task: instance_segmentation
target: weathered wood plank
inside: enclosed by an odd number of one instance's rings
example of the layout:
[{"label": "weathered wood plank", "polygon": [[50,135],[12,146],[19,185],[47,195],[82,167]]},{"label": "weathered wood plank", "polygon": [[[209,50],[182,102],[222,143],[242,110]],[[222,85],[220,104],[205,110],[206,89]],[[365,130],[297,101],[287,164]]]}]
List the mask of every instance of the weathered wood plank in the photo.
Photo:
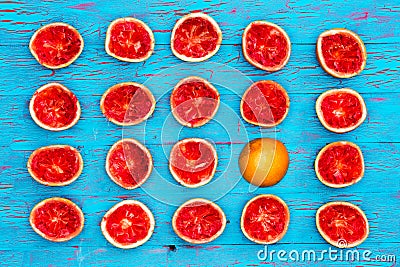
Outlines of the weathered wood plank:
[{"label": "weathered wood plank", "polygon": [[[0,185],[1,193],[5,196],[10,196],[21,193],[27,197],[34,197],[39,191],[43,196],[52,195],[56,192],[77,196],[93,196],[105,198],[109,196],[140,194],[147,193],[170,199],[176,197],[195,194],[213,197],[222,197],[229,192],[245,194],[254,190],[248,183],[241,178],[237,163],[237,159],[243,145],[238,144],[230,146],[218,144],[217,149],[219,157],[219,162],[214,180],[209,185],[196,189],[189,189],[179,186],[169,173],[168,164],[168,158],[171,145],[164,146],[154,145],[148,146],[154,157],[154,168],[151,178],[143,185],[144,191],[140,189],[130,191],[119,187],[110,180],[105,171],[105,158],[109,145],[102,148],[92,147],[81,147],[81,151],[85,164],[83,172],[79,179],[69,186],[60,188],[47,187],[39,184],[30,177],[26,169],[26,162],[31,152],[21,151],[7,152],[10,158],[1,160],[1,174],[4,178]],[[291,161],[288,173],[281,183],[271,188],[260,189],[256,192],[290,193],[294,191],[301,193],[318,194],[324,192],[331,194],[356,194],[382,192],[397,193],[400,187],[400,180],[392,178],[397,176],[400,165],[399,144],[359,144],[363,151],[366,163],[366,172],[362,181],[350,187],[338,190],[326,187],[316,178],[313,166],[317,152],[324,144],[316,143],[309,146],[296,146],[292,144],[288,144]],[[66,144],[74,144],[72,141]]]},{"label": "weathered wood plank", "polygon": [[308,1],[271,1],[267,4],[261,0],[255,1],[227,1],[202,3],[192,0],[181,1],[179,6],[172,1],[136,1],[122,0],[115,4],[110,5],[108,1],[95,1],[79,4],[69,1],[37,1],[11,2],[7,4],[2,4],[2,9],[0,21],[0,35],[3,45],[19,45],[26,42],[37,28],[51,22],[63,21],[74,25],[82,34],[87,44],[103,42],[108,24],[117,17],[132,16],[143,20],[154,30],[157,44],[169,44],[170,32],[177,19],[191,11],[202,11],[209,14],[219,23],[224,36],[223,44],[240,44],[243,30],[252,20],[267,20],[281,25],[288,33],[293,43],[314,43],[320,33],[331,28],[339,27],[346,27],[356,32],[368,43],[399,43],[399,31],[397,31],[399,20],[400,7],[396,2],[367,0],[363,1],[328,1],[322,2]]},{"label": "weathered wood plank", "polygon": [[243,143],[261,136],[277,137],[286,143],[303,147],[316,143],[322,144],[341,139],[350,140],[357,142],[400,142],[398,131],[398,119],[400,94],[383,93],[379,94],[363,94],[369,112],[366,120],[360,127],[353,131],[342,135],[329,132],[322,125],[316,116],[314,104],[318,94],[290,94],[291,104],[288,116],[277,128],[261,129],[244,122],[240,114],[240,96],[222,94],[221,99],[221,105],[213,121],[199,128],[192,129],[181,126],[171,114],[169,106],[169,91],[158,100],[154,114],[145,122],[135,126],[122,128],[108,122],[101,112],[99,106],[100,96],[78,96],[83,110],[81,118],[77,124],[67,131],[57,132],[51,132],[43,129],[36,125],[31,118],[28,108],[29,97],[16,96],[12,97],[0,97],[3,112],[0,116],[0,125],[11,138],[0,139],[0,146],[10,146],[12,150],[29,150],[47,143],[60,143],[69,142],[74,143],[78,146],[86,146],[90,148],[104,149],[123,136],[127,136],[136,138],[147,144],[171,144],[184,137],[197,136],[210,139],[215,142],[234,143]]},{"label": "weathered wood plank", "polygon": [[[379,255],[400,255],[398,208],[400,204],[400,145],[398,121],[400,93],[400,33],[397,29],[400,21],[400,4],[395,1],[271,1],[250,1],[200,2],[192,0],[179,1],[181,7],[174,1],[137,1],[121,0],[116,4],[109,1],[0,1],[0,131],[2,135],[0,139],[0,226],[1,239],[0,266],[249,266],[270,265],[309,266],[312,261],[284,262],[277,260],[262,262],[257,259],[257,253],[263,246],[253,244],[242,235],[239,225],[241,210],[247,200],[257,194],[272,193],[281,196],[288,204],[291,211],[291,223],[288,233],[281,242],[267,248],[278,250],[320,250],[330,248],[316,231],[314,219],[316,209],[325,202],[335,200],[350,201],[362,207],[371,223],[371,235],[358,249],[372,251],[373,261],[319,261],[314,264],[321,266],[394,266],[394,262],[379,262],[374,259]],[[170,32],[176,20],[186,12],[200,10],[212,15],[219,23],[224,34],[223,47],[208,63],[184,64],[173,56],[169,47]],[[181,129],[169,113],[169,91],[180,78],[194,74],[202,76],[216,84],[221,93],[222,104],[215,121],[199,129]],[[102,216],[114,203],[126,198],[143,200],[155,214],[157,226],[151,241],[136,249],[125,251],[114,248],[102,236],[98,225]],[[219,156],[219,163],[214,183],[194,191],[178,187],[168,171],[168,153],[177,139],[193,136],[208,138],[215,143]],[[283,181],[274,187],[255,190],[239,176],[237,159],[244,142],[262,135],[280,139],[287,145],[291,160],[289,170]],[[342,80],[331,77],[320,68],[315,56],[315,41],[320,32],[335,27],[346,27],[358,33],[367,44],[368,58],[366,69],[355,78]],[[265,19],[280,25],[287,31],[293,43],[291,60],[284,69],[275,73],[267,73],[250,66],[241,55],[241,33],[249,22],[258,19]],[[189,198],[200,196],[215,200],[224,210],[229,220],[226,230],[221,237],[209,245],[191,246],[179,239],[172,231],[170,221],[176,205]],[[159,100],[154,115],[144,124],[123,129],[107,122],[99,110],[100,95],[112,84],[130,80],[145,83]],[[28,42],[34,31],[41,25],[61,20],[74,25],[83,35],[86,46],[80,58],[70,67],[53,72],[40,66],[29,53]],[[65,84],[77,94],[83,109],[82,118],[76,126],[67,131],[54,133],[40,129],[30,118],[27,104],[33,92],[43,84],[55,81]],[[50,196],[65,196],[74,200],[82,207],[86,218],[85,229],[81,235],[67,243],[55,244],[44,240],[31,230],[28,220],[30,209],[39,201]],[[281,83],[291,96],[291,106],[288,118],[275,129],[260,130],[241,121],[238,115],[240,96],[251,80],[271,79]],[[362,181],[348,188],[337,190],[324,187],[315,176],[312,165],[318,150],[327,143],[341,139],[353,141],[360,145],[366,160],[366,173]],[[70,186],[59,188],[45,187],[32,180],[26,169],[26,160],[36,147],[63,142],[78,147],[86,164],[82,176]],[[144,141],[154,155],[155,167],[152,175],[142,188],[131,191],[125,190],[111,182],[104,170],[105,158],[108,148],[123,135]],[[330,133],[323,128],[316,117],[314,109],[315,98],[324,90],[349,86],[363,94],[369,113],[366,122],[355,131],[342,135]],[[138,64],[123,63],[108,56],[103,49],[106,28],[111,20],[124,16],[134,16],[147,22],[155,33],[156,51],[148,61]]]},{"label": "weathered wood plank", "polygon": [[38,88],[47,82],[61,82],[79,95],[92,95],[102,94],[106,89],[114,84],[125,81],[134,81],[145,84],[158,96],[171,89],[180,78],[191,75],[198,75],[227,87],[234,92],[243,92],[251,80],[272,79],[282,84],[289,93],[319,93],[332,88],[350,87],[362,93],[400,92],[400,83],[398,76],[400,69],[400,44],[373,44],[367,45],[368,56],[366,69],[359,75],[350,79],[340,79],[334,78],[324,72],[316,59],[314,45],[294,45],[292,54],[288,65],[280,71],[272,73],[259,70],[252,66],[243,58],[240,46],[222,46],[219,52],[207,62],[192,64],[184,63],[172,55],[169,46],[157,46],[154,54],[145,63],[124,63],[108,56],[100,44],[86,47],[78,60],[67,68],[54,71],[41,67],[29,52],[27,46],[7,47],[0,49],[0,95],[30,95]]},{"label": "weathered wood plank", "polygon": [[[316,229],[315,222],[315,211],[327,201],[349,201],[361,207],[365,212],[369,220],[371,232],[367,240],[359,248],[379,248],[381,244],[399,243],[400,234],[394,226],[399,223],[396,217],[386,211],[396,209],[399,205],[398,193],[377,193],[347,194],[340,192],[331,193],[325,190],[318,193],[299,193],[295,192],[275,193],[286,201],[291,213],[291,222],[287,233],[280,243],[285,244],[326,244]],[[169,204],[160,202],[145,194],[135,191],[124,196],[114,196],[110,194],[107,198],[89,195],[71,196],[71,199],[81,207],[85,215],[85,227],[81,235],[64,244],[68,246],[73,246],[99,248],[109,248],[113,246],[107,242],[100,231],[99,224],[106,211],[123,198],[130,198],[142,201],[153,211],[156,222],[155,233],[145,246],[170,245],[189,245],[173,232],[171,225],[171,218],[177,207]],[[18,243],[18,250],[33,248],[58,248],[59,244],[50,242],[37,235],[30,227],[28,218],[30,210],[35,204],[44,198],[53,195],[69,197],[69,192],[62,190],[53,190],[53,194],[44,194],[37,190],[35,195],[28,194],[29,200],[22,194],[4,197],[0,201],[2,209],[2,223],[0,227],[2,234],[2,249],[12,249]],[[252,245],[251,241],[245,238],[240,229],[240,216],[245,203],[256,194],[252,193],[231,193],[217,202],[224,211],[229,222],[223,234],[210,244],[215,245]],[[196,194],[182,196],[176,195],[176,198],[184,199],[201,196]],[[276,191],[267,189],[261,193],[270,193]]]}]

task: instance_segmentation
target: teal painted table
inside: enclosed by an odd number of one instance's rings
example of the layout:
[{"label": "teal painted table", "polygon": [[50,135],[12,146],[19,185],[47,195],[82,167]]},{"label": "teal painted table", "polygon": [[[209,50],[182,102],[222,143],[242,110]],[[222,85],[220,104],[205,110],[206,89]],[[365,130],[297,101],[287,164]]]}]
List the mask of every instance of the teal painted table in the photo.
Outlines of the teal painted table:
[{"label": "teal painted table", "polygon": [[[371,250],[370,260],[361,259],[351,262],[326,259],[315,263],[321,266],[393,266],[397,263],[381,261],[383,255],[390,261],[390,255],[400,257],[399,211],[400,203],[400,135],[399,120],[400,82],[399,77],[400,55],[400,1],[394,1],[236,1],[195,3],[195,1],[168,2],[154,1],[99,1],[84,3],[76,1],[0,1],[0,127],[1,131],[0,184],[0,266],[246,266],[273,265],[308,266],[312,260],[297,261],[273,259],[260,260],[256,254],[265,247],[250,242],[241,233],[239,223],[241,211],[247,200],[260,193],[273,193],[283,198],[289,205],[291,216],[289,231],[278,244],[268,246],[268,250],[302,251],[314,250],[318,253],[331,247],[318,235],[314,220],[316,209],[326,202],[334,200],[350,201],[358,205],[365,211],[370,223],[370,236],[357,250]],[[198,129],[183,129],[170,117],[168,97],[174,83],[185,74],[198,74],[214,82],[220,91],[222,104],[215,121]],[[215,183],[199,190],[188,190],[175,186],[167,167],[169,150],[178,139],[193,136],[208,138],[215,143],[220,158]],[[223,45],[217,54],[206,63],[184,64],[172,55],[169,46],[170,31],[178,17],[197,9],[211,15],[220,24],[223,34]],[[287,145],[291,159],[289,171],[283,181],[274,187],[255,190],[240,178],[237,163],[238,154],[246,141],[260,136],[276,137]],[[346,27],[358,33],[366,43],[368,58],[366,69],[359,76],[344,80],[332,78],[320,68],[315,56],[315,41],[320,32],[335,27]],[[113,247],[101,235],[99,223],[106,210],[122,199],[137,199],[147,204],[156,216],[155,232],[149,242],[139,248],[125,251]],[[244,60],[241,51],[241,33],[250,21],[264,19],[278,24],[286,30],[292,41],[292,54],[288,65],[278,73],[268,73],[254,68]],[[188,245],[173,233],[170,221],[177,204],[193,197],[204,197],[215,200],[223,208],[229,222],[222,236],[210,244],[198,246]],[[146,124],[123,129],[108,122],[102,115],[99,106],[101,94],[112,85],[123,81],[134,81],[147,84],[158,100],[155,112]],[[288,118],[275,129],[261,130],[243,122],[238,115],[240,98],[249,83],[248,78],[252,80],[271,79],[281,83],[287,90],[292,100]],[[71,23],[80,31],[85,41],[85,48],[79,59],[69,67],[55,71],[41,67],[29,53],[28,42],[34,31],[41,26],[56,21]],[[41,129],[30,119],[28,101],[35,90],[47,82],[61,82],[76,93],[82,106],[82,116],[78,124],[69,130],[56,133]],[[29,213],[34,204],[50,196],[68,197],[82,207],[86,220],[85,228],[78,237],[66,243],[57,244],[46,241],[33,232],[28,223]],[[322,185],[314,175],[313,164],[317,152],[327,143],[339,140],[351,140],[361,146],[366,162],[366,174],[361,182],[348,188],[335,190]],[[118,187],[108,178],[104,169],[106,152],[122,135],[137,138],[148,146],[154,157],[155,169],[143,188],[130,191]],[[27,159],[34,149],[51,144],[67,144],[77,147],[82,153],[85,164],[83,173],[78,180],[69,186],[58,188],[45,187],[31,179],[26,168]],[[155,53],[145,63],[131,64],[115,60],[106,54],[103,46],[106,28],[114,18],[132,16],[143,20],[154,30],[156,41]],[[321,126],[314,111],[314,103],[319,94],[327,89],[350,87],[360,92],[365,99],[369,112],[367,120],[355,131],[341,135],[330,133]]]}]

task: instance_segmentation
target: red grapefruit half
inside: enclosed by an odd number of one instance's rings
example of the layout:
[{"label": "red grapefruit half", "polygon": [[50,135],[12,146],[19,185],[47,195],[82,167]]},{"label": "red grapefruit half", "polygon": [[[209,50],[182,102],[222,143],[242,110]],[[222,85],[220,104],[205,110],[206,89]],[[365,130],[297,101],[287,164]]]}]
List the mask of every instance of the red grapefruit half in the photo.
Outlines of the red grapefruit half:
[{"label": "red grapefruit half", "polygon": [[318,37],[316,51],[318,60],[322,68],[329,74],[338,78],[350,78],[360,73],[365,68],[367,56],[365,45],[359,36],[350,30],[337,28],[339,29],[332,29],[324,32]]},{"label": "red grapefruit half", "polygon": [[106,162],[106,169],[107,173],[111,179],[113,181],[118,185],[126,189],[134,189],[142,185],[148,178],[152,172],[153,162],[150,152],[145,146],[135,139],[126,138],[116,142],[110,149],[107,155]]},{"label": "red grapefruit half", "polygon": [[45,129],[52,131],[60,131],[68,129],[75,125],[78,121],[80,117],[81,111],[80,105],[76,96],[66,87],[58,83],[50,83],[41,87],[34,93],[30,102],[29,109],[32,118],[36,124]]},{"label": "red grapefruit half", "polygon": [[288,35],[282,28],[275,24],[264,21],[254,21],[245,28],[242,38],[242,48],[244,57],[249,63],[258,68],[266,71],[273,72],[280,70],[286,65],[289,60],[291,52],[291,43]]},{"label": "red grapefruit half", "polygon": [[196,138],[190,138],[181,140],[174,145],[171,151],[170,156],[169,168],[172,175],[175,179],[177,181],[184,186],[194,188],[204,185],[211,181],[215,173],[218,159],[216,150],[213,145],[204,139]]},{"label": "red grapefruit half", "polygon": [[188,127],[199,127],[210,121],[215,115],[218,109],[220,102],[220,95],[216,88],[206,80],[200,77],[192,76],[180,80],[173,90],[170,99],[172,113],[176,120],[181,124]]},{"label": "red grapefruit half", "polygon": [[359,245],[365,241],[369,233],[369,224],[367,218],[362,210],[354,204],[346,202],[329,202],[319,208],[316,214],[316,225],[319,232],[324,239],[331,245],[341,248],[351,248]]},{"label": "red grapefruit half", "polygon": [[72,183],[79,177],[83,169],[83,160],[78,150],[68,145],[52,145],[39,148],[32,153],[28,160],[27,167],[30,174],[36,181],[44,185],[51,186],[64,186]]},{"label": "red grapefruit half", "polygon": [[101,110],[108,120],[118,125],[125,126],[129,126],[136,125],[144,121],[151,116],[155,108],[155,100],[153,95],[150,90],[146,87],[144,85],[132,82],[126,82],[117,84],[109,88],[103,95],[101,99],[100,106]]},{"label": "red grapefruit half", "polygon": [[364,174],[364,162],[363,155],[359,147],[353,143],[345,141],[340,141],[338,142],[330,143],[319,152],[315,161],[315,171],[318,178],[322,183],[330,187],[339,188],[350,186],[360,181]]},{"label": "red grapefruit half", "polygon": [[84,215],[80,208],[73,202],[65,198],[53,197],[44,200],[37,204],[32,210],[30,214],[30,224],[34,231],[45,239],[55,242],[62,242],[70,240],[80,234],[84,226]]},{"label": "red grapefruit half", "polygon": [[101,231],[107,240],[116,247],[124,249],[129,249],[137,247],[143,244],[149,240],[153,233],[155,225],[155,221],[152,213],[147,206],[140,202],[135,200],[124,200],[112,207],[104,216],[101,222]]},{"label": "red grapefruit half", "polygon": [[204,61],[216,54],[220,47],[222,40],[222,33],[216,21],[209,16],[203,13],[192,13],[184,16],[176,22],[171,35],[171,49],[174,55],[183,61],[196,62]]},{"label": "red grapefruit half", "polygon": [[337,133],[343,133],[351,131],[355,129],[363,123],[367,115],[367,108],[362,96],[352,89],[346,88],[336,89],[326,91],[319,96],[316,102],[316,112],[321,123],[327,130]]},{"label": "red grapefruit half", "polygon": [[264,81],[259,81],[253,84],[247,89],[243,95],[240,106],[241,114],[244,120],[251,124],[263,127],[273,127],[281,123],[286,117],[288,113],[290,104],[289,96],[284,88],[279,84],[273,81],[263,80]]},{"label": "red grapefruit half", "polygon": [[131,62],[141,62],[146,60],[150,57],[154,50],[155,42],[154,36],[152,30],[143,22],[135,18],[127,17],[114,20],[109,26],[106,33],[105,50],[109,55],[122,61]]},{"label": "red grapefruit half", "polygon": [[176,234],[182,239],[187,242],[195,244],[202,244],[210,242],[214,240],[220,236],[224,230],[226,225],[226,218],[224,213],[218,205],[208,200],[199,198],[195,198],[186,202],[179,207],[174,214],[172,220],[172,226]]},{"label": "red grapefruit half", "polygon": [[277,196],[264,194],[255,197],[249,201],[248,201],[243,210],[241,220],[241,228],[244,235],[250,240],[259,244],[272,244],[281,240],[286,233],[288,229],[290,218],[289,210],[285,202]]},{"label": "red grapefruit half", "polygon": [[29,48],[32,54],[39,63],[44,66],[51,69],[57,69],[66,67],[75,61],[81,53],[84,47],[84,42],[82,37],[75,28],[65,23],[52,23],[42,27],[35,32],[30,41]]}]

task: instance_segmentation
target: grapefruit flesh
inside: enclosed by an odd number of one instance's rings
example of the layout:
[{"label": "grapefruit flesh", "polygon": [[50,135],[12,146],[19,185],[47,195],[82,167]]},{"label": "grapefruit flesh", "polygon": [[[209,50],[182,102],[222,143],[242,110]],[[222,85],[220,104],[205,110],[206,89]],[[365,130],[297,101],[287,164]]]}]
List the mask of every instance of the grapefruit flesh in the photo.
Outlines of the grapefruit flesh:
[{"label": "grapefruit flesh", "polygon": [[50,83],[38,89],[34,94],[30,102],[30,112],[33,119],[40,127],[54,131],[58,131],[67,129],[73,126],[79,119],[81,111],[78,100],[75,95],[64,86],[57,83]]},{"label": "grapefruit flesh", "polygon": [[177,235],[187,242],[198,244],[211,242],[221,235],[224,230],[226,223],[225,215],[219,206],[212,202],[204,199],[192,199],[178,208],[173,217],[173,228]]},{"label": "grapefruit flesh", "polygon": [[283,200],[273,195],[261,195],[254,198],[247,203],[243,211],[241,221],[241,227],[243,232],[247,238],[254,242],[262,244],[270,244],[278,242],[285,234],[288,228],[290,217],[289,209]]},{"label": "grapefruit flesh", "polygon": [[103,95],[100,106],[103,113],[108,119],[118,125],[129,126],[138,124],[147,119],[153,112],[155,108],[155,100],[152,94],[145,86],[135,83],[123,83],[112,86]]},{"label": "grapefruit flesh", "polygon": [[327,242],[335,246],[349,248],[359,245],[366,239],[369,233],[369,226],[367,218],[361,209],[351,203],[343,202],[332,202],[326,204],[318,209],[316,217],[317,225],[319,232]]},{"label": "grapefruit flesh", "polygon": [[277,125],[283,121],[287,115],[290,103],[289,98],[284,88],[277,83],[272,81],[259,81],[249,87],[244,94],[241,103],[241,113],[243,118],[248,122],[252,124],[264,127],[272,127]]},{"label": "grapefruit flesh", "polygon": [[208,15],[201,13],[191,13],[178,20],[173,30],[171,37],[171,48],[175,56],[185,61],[203,61],[209,58],[217,52],[220,46],[222,39],[222,33],[217,23]]},{"label": "grapefruit flesh", "polygon": [[76,180],[82,171],[83,165],[83,161],[81,156],[75,148],[65,145],[57,145],[55,146],[42,147],[33,152],[28,161],[28,170],[33,178],[40,183],[52,186],[60,186],[69,184]]},{"label": "grapefruit flesh", "polygon": [[365,47],[362,41],[358,35],[346,29],[335,29],[324,32],[320,35],[317,42],[317,53],[318,59],[323,69],[334,77],[343,78],[348,78],[359,74],[364,68],[366,64],[366,60],[367,56]]},{"label": "grapefruit flesh", "polygon": [[273,23],[262,21],[256,21],[249,24],[245,30],[243,35],[242,46],[244,56],[248,62],[256,67],[264,70],[273,72],[282,69],[287,63],[289,59],[291,51],[291,45],[289,37],[283,29]]},{"label": "grapefruit flesh", "polygon": [[51,198],[42,201],[33,208],[30,215],[30,223],[33,229],[41,236],[51,241],[58,242],[68,241],[78,235],[83,230],[84,220],[83,214],[79,207],[68,199],[58,198]]},{"label": "grapefruit flesh", "polygon": [[106,161],[106,170],[111,179],[117,184],[126,189],[133,189],[138,187],[144,183],[150,175],[153,166],[151,154],[145,146],[133,139],[122,139],[113,145],[108,153]]},{"label": "grapefruit flesh", "polygon": [[184,186],[193,187],[197,187],[208,183],[212,178],[215,172],[217,163],[217,157],[216,152],[213,146],[205,140],[194,138],[182,140],[175,144],[171,151],[170,162],[170,170],[175,179]]},{"label": "grapefruit flesh", "polygon": [[81,36],[77,30],[68,24],[62,23],[52,23],[41,28],[32,36],[29,47],[31,52],[40,64],[48,68],[55,69],[66,67],[76,60],[82,52],[84,44]]},{"label": "grapefruit flesh", "polygon": [[107,30],[106,39],[106,52],[112,56],[123,61],[132,62],[140,62],[149,58],[153,52],[155,43],[153,34],[150,28],[143,22],[134,18],[121,18],[112,22]]},{"label": "grapefruit flesh", "polygon": [[217,90],[207,81],[199,77],[187,77],[189,78],[182,79],[175,87],[171,95],[171,105],[172,113],[179,123],[185,126],[192,127],[198,127],[204,125],[213,118],[217,111],[219,106],[220,96]]},{"label": "grapefruit flesh", "polygon": [[101,223],[102,232],[108,241],[117,247],[127,249],[139,246],[145,243],[151,236],[154,230],[154,224],[155,226],[154,218],[150,210],[143,204],[137,201],[131,200],[126,200],[119,203],[107,212],[104,216]]},{"label": "grapefruit flesh", "polygon": [[351,185],[359,181],[363,177],[364,171],[364,161],[363,156],[359,147],[352,143],[343,141],[332,143],[321,150],[317,157],[315,169],[318,177],[320,181],[329,186],[334,187],[343,187]]},{"label": "grapefruit flesh", "polygon": [[365,102],[361,96],[356,91],[346,88],[338,89],[330,90],[324,93],[317,99],[316,106],[318,118],[324,126],[324,127],[333,132],[340,133],[348,132],[355,129],[362,124],[366,117],[367,113]]}]

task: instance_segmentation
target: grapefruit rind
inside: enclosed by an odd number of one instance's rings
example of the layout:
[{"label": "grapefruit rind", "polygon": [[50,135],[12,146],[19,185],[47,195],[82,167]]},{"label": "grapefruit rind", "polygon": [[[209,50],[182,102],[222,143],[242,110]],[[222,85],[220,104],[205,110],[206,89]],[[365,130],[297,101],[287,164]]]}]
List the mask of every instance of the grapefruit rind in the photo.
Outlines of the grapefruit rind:
[{"label": "grapefruit rind", "polygon": [[[357,183],[362,179],[364,175],[365,167],[363,155],[361,149],[355,144],[351,142],[347,141],[338,141],[329,144],[322,148],[319,152],[316,158],[314,165],[316,175],[320,182],[329,187],[334,188],[342,188],[350,186]],[[332,147],[337,146],[341,146],[343,145],[348,145],[354,148],[358,151],[361,160],[362,166],[361,172],[360,176],[356,179],[348,183],[338,184],[331,183],[327,181],[323,178],[319,172],[318,167],[318,163],[321,157],[326,150]]]},{"label": "grapefruit rind", "polygon": [[[136,63],[141,62],[146,60],[151,56],[154,51],[155,41],[154,35],[151,29],[147,24],[140,20],[132,17],[125,17],[123,18],[118,18],[111,22],[107,30],[106,35],[105,46],[105,50],[107,54],[117,59],[125,62]],[[109,47],[111,38],[111,31],[114,25],[121,22],[125,22],[125,21],[138,23],[139,24],[144,28],[149,35],[151,40],[150,47],[151,47],[147,54],[144,56],[140,58],[134,58],[136,59],[120,57],[112,52],[111,52]]]},{"label": "grapefruit rind", "polygon": [[[100,103],[100,108],[102,112],[106,117],[108,120],[117,125],[122,126],[133,126],[139,124],[144,121],[148,119],[153,113],[155,109],[156,102],[154,96],[150,90],[145,86],[141,84],[134,82],[125,82],[114,85],[106,90],[102,96]],[[144,91],[151,101],[152,105],[150,110],[146,116],[140,119],[133,122],[129,122],[127,123],[118,121],[113,118],[107,117],[106,115],[106,111],[104,106],[104,102],[108,94],[112,91],[117,89],[122,86],[130,86],[128,85],[132,85],[138,87],[139,87]]]},{"label": "grapefruit rind", "polygon": [[[83,168],[83,160],[81,155],[77,149],[71,146],[67,145],[49,145],[51,146],[47,146],[39,148],[34,151],[33,151],[28,160],[27,164],[27,168],[29,173],[32,177],[35,180],[39,183],[48,186],[65,186],[70,184],[74,182],[81,175]],[[80,166],[76,174],[70,180],[63,182],[47,182],[42,180],[34,174],[33,169],[32,171],[31,163],[36,154],[44,150],[50,149],[54,149],[55,148],[68,148],[74,151],[76,156],[77,156],[79,162],[79,166]]]},{"label": "grapefruit rind", "polygon": [[[100,225],[102,233],[108,242],[109,242],[113,245],[118,248],[125,249],[130,249],[135,248],[142,245],[148,241],[151,237],[154,231],[155,225],[155,220],[153,214],[147,206],[141,202],[134,200],[123,200],[115,205],[105,213],[102,220]],[[124,245],[119,243],[114,240],[108,232],[106,228],[106,224],[107,222],[105,218],[114,212],[115,210],[124,205],[137,205],[141,207],[146,213],[148,216],[150,220],[150,228],[148,233],[145,238],[137,242],[130,245]]]},{"label": "grapefruit rind", "polygon": [[[224,231],[226,226],[226,217],[222,209],[215,203],[209,200],[201,198],[195,198],[189,200],[181,205],[175,212],[172,219],[172,226],[175,233],[183,240],[189,243],[196,244],[203,244],[211,242],[218,238]],[[195,202],[201,202],[207,204],[209,204],[219,212],[221,216],[222,221],[222,225],[220,230],[214,235],[211,238],[203,240],[195,240],[187,237],[181,234],[177,228],[176,224],[176,220],[178,216],[181,209],[188,205]]]},{"label": "grapefruit rind", "polygon": [[[184,61],[189,62],[201,62],[206,60],[210,58],[216,54],[220,48],[222,41],[222,33],[220,28],[217,22],[211,17],[203,13],[199,12],[194,12],[196,13],[191,13],[184,16],[177,21],[172,31],[171,36],[171,50],[176,57]],[[195,17],[199,17],[204,19],[210,22],[214,27],[218,35],[218,38],[216,48],[205,56],[198,58],[188,57],[184,55],[177,52],[174,47],[174,42],[176,31],[182,23],[186,20],[190,18],[197,18]]]},{"label": "grapefruit rind", "polygon": [[[271,138],[256,138],[256,139],[249,141],[243,148],[239,156],[239,169],[242,176],[248,183],[261,188],[274,186],[282,181],[286,174],[289,167],[289,163],[290,161],[288,152],[286,146],[279,140]],[[265,167],[262,163],[268,163]],[[273,145],[269,145],[272,143],[273,141]]]},{"label": "grapefruit rind", "polygon": [[[241,221],[241,229],[245,237],[249,239],[251,241],[258,244],[264,244],[264,245],[268,244],[272,244],[276,243],[282,239],[285,235],[288,229],[290,221],[290,213],[289,209],[287,205],[282,199],[275,195],[269,194],[261,194],[249,200],[244,207],[242,212]],[[281,203],[284,207],[285,211],[287,215],[287,219],[284,231],[280,234],[274,239],[270,241],[265,241],[256,239],[250,236],[246,231],[244,227],[244,224],[245,214],[248,207],[251,203],[260,198],[271,198],[276,200]]]},{"label": "grapefruit rind", "polygon": [[183,181],[173,169],[172,167],[171,160],[170,161],[169,165],[169,169],[173,177],[177,182],[186,187],[191,188],[196,188],[204,185],[210,182],[212,179],[216,171],[218,162],[218,158],[217,153],[215,148],[212,144],[205,140],[200,138],[189,138],[178,141],[171,149],[170,158],[171,158],[174,149],[176,149],[180,144],[190,142],[197,142],[202,143],[208,146],[212,151],[214,156],[215,164],[212,172],[209,178],[210,179],[208,179],[196,184],[189,184]]},{"label": "grapefruit rind", "polygon": [[[369,223],[367,218],[364,212],[357,206],[351,203],[347,202],[335,201],[337,202],[329,202],[320,207],[317,211],[316,216],[316,225],[319,232],[325,241],[334,246],[340,248],[350,248],[358,246],[366,240],[369,234]],[[364,220],[366,225],[366,233],[364,237],[360,240],[356,242],[350,244],[346,242],[345,247],[332,240],[323,231],[319,223],[319,216],[321,211],[327,207],[332,205],[342,205],[351,207],[358,211],[360,213]]]},{"label": "grapefruit rind", "polygon": [[[79,235],[83,229],[84,225],[84,215],[81,209],[75,203],[68,199],[59,197],[54,197],[46,199],[45,199],[40,202],[34,206],[30,213],[29,221],[32,228],[36,233],[45,239],[54,242],[65,242],[70,240]],[[69,237],[63,238],[54,239],[47,236],[42,232],[34,225],[33,216],[33,212],[37,209],[44,205],[48,201],[58,201],[63,202],[75,208],[81,219],[81,226],[71,235]]]},{"label": "grapefruit rind", "polygon": [[[362,96],[356,91],[352,89],[348,88],[342,88],[340,89],[333,89],[326,91],[319,96],[316,101],[315,107],[318,118],[323,126],[328,130],[335,133],[344,133],[352,131],[359,127],[365,120],[367,116],[367,110],[365,102]],[[356,97],[359,101],[362,108],[362,116],[358,122],[354,125],[346,128],[335,128],[328,125],[324,118],[322,109],[321,108],[322,102],[326,96],[337,94],[338,93],[347,93],[352,95]]]},{"label": "grapefruit rind", "polygon": [[[39,63],[45,67],[46,67],[53,70],[63,68],[68,66],[71,64],[79,57],[83,50],[84,46],[84,42],[82,37],[78,31],[75,28],[68,24],[60,22],[54,22],[56,23],[51,23],[44,26],[38,29],[33,35],[30,40],[29,47],[29,49],[31,53]],[[81,45],[78,53],[69,61],[63,64],[56,66],[52,66],[42,62],[40,62],[39,58],[36,52],[34,51],[33,46],[33,42],[40,31],[45,29],[49,27],[53,27],[54,26],[62,26],[66,27],[70,29],[75,33],[76,33],[81,43]]]}]

